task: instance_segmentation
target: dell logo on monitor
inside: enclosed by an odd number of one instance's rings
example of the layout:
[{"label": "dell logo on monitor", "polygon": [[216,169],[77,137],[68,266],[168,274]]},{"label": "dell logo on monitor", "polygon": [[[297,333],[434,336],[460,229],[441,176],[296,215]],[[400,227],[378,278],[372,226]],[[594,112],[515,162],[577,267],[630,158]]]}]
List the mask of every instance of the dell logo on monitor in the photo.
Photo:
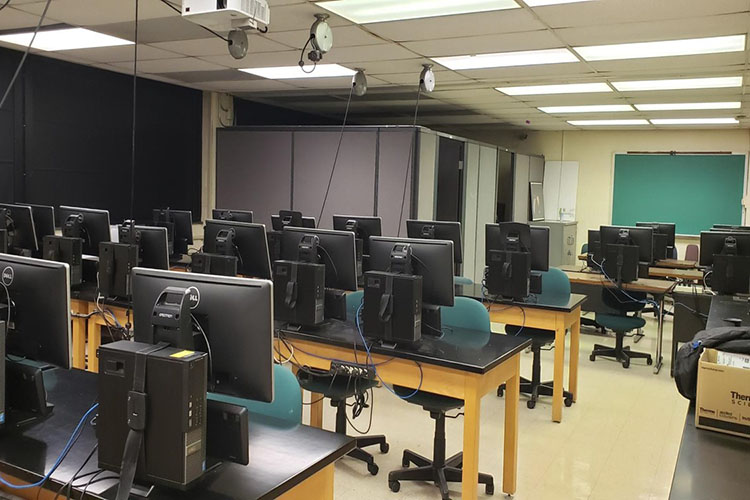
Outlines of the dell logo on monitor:
[{"label": "dell logo on monitor", "polygon": [[14,279],[14,271],[12,267],[8,266],[7,267],[3,269],[1,276],[2,283],[6,286],[10,286],[12,283]]},{"label": "dell logo on monitor", "polygon": [[190,309],[193,310],[199,306],[201,297],[200,296],[200,291],[194,286],[188,288],[188,299],[190,303]]}]

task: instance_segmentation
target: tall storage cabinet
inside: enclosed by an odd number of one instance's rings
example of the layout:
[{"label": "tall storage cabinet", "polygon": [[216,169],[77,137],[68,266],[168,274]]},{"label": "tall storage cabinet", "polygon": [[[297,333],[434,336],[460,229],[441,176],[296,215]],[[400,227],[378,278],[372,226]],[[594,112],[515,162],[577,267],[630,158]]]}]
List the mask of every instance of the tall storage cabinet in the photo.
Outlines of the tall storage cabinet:
[{"label": "tall storage cabinet", "polygon": [[552,267],[558,267],[562,265],[575,265],[577,261],[578,250],[577,247],[577,222],[573,221],[540,221],[529,223],[532,225],[550,227],[549,264]]}]

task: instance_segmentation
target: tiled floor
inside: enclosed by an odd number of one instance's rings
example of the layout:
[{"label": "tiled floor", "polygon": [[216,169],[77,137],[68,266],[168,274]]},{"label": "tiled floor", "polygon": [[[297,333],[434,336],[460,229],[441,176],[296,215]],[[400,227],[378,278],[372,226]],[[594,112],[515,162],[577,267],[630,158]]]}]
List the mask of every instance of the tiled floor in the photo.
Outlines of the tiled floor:
[{"label": "tiled floor", "polygon": [[[688,401],[679,395],[669,374],[669,358],[665,357],[665,368],[656,376],[644,360],[635,360],[627,371],[618,363],[605,359],[590,362],[588,356],[594,343],[613,344],[614,337],[606,338],[586,329],[581,337],[578,403],[564,409],[563,423],[551,422],[551,402],[544,397],[534,410],[527,410],[523,394],[520,409],[518,489],[514,496],[516,500],[557,500],[578,499],[601,500],[660,500],[668,497]],[[387,472],[399,467],[402,450],[408,448],[427,456],[431,455],[433,422],[421,408],[400,400],[382,388],[376,390],[371,434],[385,433],[391,445],[390,454],[382,455],[373,448],[381,473],[370,477],[364,464],[347,457],[336,464],[335,499],[440,499],[439,492],[433,485],[403,481],[400,493],[392,493],[387,486]],[[496,497],[501,498],[502,426],[505,400],[488,394],[482,401],[480,469],[495,475]],[[447,422],[448,455],[460,450],[463,418]],[[657,323],[650,319],[645,330],[646,336],[632,349],[654,353]],[[543,352],[543,376],[551,379],[553,351]],[[325,428],[332,428],[334,420],[333,408],[325,406]],[[531,353],[524,353],[521,374],[530,375]],[[665,325],[665,356],[669,354],[671,321]],[[366,412],[353,423],[359,428],[367,428],[368,416]],[[460,498],[460,485],[453,484],[451,488],[453,498]],[[485,498],[484,491],[480,487],[480,498]]]}]

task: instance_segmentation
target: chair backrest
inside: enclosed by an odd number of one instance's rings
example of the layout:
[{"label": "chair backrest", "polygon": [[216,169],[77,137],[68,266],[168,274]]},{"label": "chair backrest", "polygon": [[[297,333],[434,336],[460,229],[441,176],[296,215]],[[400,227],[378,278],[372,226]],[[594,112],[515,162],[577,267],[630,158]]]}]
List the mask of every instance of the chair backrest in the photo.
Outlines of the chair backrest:
[{"label": "chair backrest", "polygon": [[357,291],[346,294],[346,301],[347,321],[355,321],[357,311],[363,299],[363,291]]},{"label": "chair backrest", "polygon": [[475,283],[470,278],[462,276],[455,276],[454,279],[454,284],[459,285],[472,285]]},{"label": "chair backrest", "polygon": [[690,244],[686,246],[685,260],[690,261],[699,261],[699,246],[694,244]]},{"label": "chair backrest", "polygon": [[294,374],[288,369],[280,365],[274,365],[274,399],[272,403],[266,403],[214,393],[209,393],[209,399],[225,402],[246,407],[251,414],[262,415],[284,421],[295,425],[301,423],[302,413],[302,399],[300,386]]},{"label": "chair backrest", "polygon": [[588,243],[584,243],[581,248],[581,254],[586,254],[588,253],[589,245]]},{"label": "chair backrest", "polygon": [[672,259],[678,259],[678,251],[676,246],[672,247],[671,248],[671,252],[668,257]]},{"label": "chair backrest", "polygon": [[552,267],[546,272],[542,272],[542,292],[537,297],[537,303],[556,304],[564,304],[569,301],[571,292],[571,287],[569,279],[565,272],[557,268]]},{"label": "chair backrest", "polygon": [[456,297],[452,307],[441,306],[441,319],[443,327],[452,327],[463,328],[486,332],[490,332],[490,320],[489,313],[481,302],[471,298],[463,297]]}]

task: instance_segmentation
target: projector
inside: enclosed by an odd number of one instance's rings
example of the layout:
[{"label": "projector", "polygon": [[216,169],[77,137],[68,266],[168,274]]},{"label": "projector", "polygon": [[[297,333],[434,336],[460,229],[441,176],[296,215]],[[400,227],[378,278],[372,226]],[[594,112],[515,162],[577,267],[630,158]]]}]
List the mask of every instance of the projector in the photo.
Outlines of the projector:
[{"label": "projector", "polygon": [[270,25],[270,10],[266,0],[183,0],[182,11],[182,17],[192,22],[219,32],[227,32],[237,29],[258,28],[258,24]]}]

